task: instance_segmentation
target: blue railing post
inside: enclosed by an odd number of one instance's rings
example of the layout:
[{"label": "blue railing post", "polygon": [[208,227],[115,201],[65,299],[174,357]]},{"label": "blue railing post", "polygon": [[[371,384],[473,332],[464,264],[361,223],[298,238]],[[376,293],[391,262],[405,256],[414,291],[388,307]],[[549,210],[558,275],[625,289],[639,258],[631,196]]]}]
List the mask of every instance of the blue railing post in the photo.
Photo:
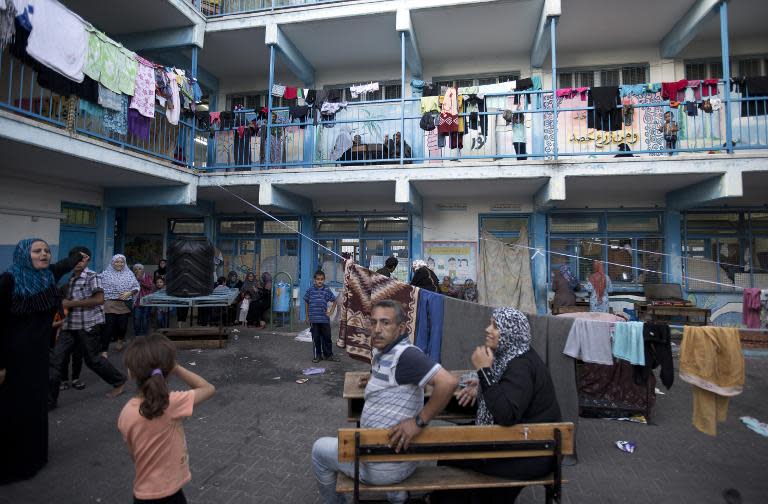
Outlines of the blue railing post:
[{"label": "blue railing post", "polygon": [[270,57],[269,80],[267,95],[267,129],[265,151],[265,169],[268,169],[270,165],[271,143],[271,133],[272,119],[273,99],[271,91],[274,84],[275,54],[275,49],[274,45],[270,45]]},{"label": "blue railing post", "polygon": [[557,72],[556,49],[556,31],[557,17],[550,17],[550,24],[551,50],[552,80],[551,89],[552,87],[553,132],[553,157],[557,161],[559,148],[558,143],[558,122],[557,99],[557,95],[556,91],[557,87]]},{"label": "blue railing post", "polygon": [[401,111],[400,159],[400,165],[404,164],[405,123],[405,103],[406,81],[406,47],[405,32],[401,32],[401,99],[400,101]]},{"label": "blue railing post", "polygon": [[725,108],[726,120],[726,153],[733,153],[732,128],[732,116],[730,96],[730,78],[731,80],[729,49],[728,17],[727,0],[722,0],[720,4],[720,13],[721,51],[724,87]]},{"label": "blue railing post", "polygon": [[[187,158],[189,167],[194,168],[195,163],[196,151],[195,144],[196,146],[196,118],[193,114],[191,121],[192,122],[191,127],[190,146],[191,154]],[[191,71],[193,79],[197,79],[198,67],[198,53],[199,49],[196,45],[192,45],[192,56]],[[194,87],[193,89],[193,98],[194,96]],[[196,1],[199,3],[199,0]]]}]

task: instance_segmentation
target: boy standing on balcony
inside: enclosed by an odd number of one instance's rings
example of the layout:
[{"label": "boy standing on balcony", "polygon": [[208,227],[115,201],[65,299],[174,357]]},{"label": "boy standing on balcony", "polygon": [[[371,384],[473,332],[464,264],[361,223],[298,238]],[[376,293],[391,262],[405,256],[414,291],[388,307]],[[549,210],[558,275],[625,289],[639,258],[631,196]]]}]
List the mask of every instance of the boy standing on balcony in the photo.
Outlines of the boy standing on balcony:
[{"label": "boy standing on balcony", "polygon": [[339,358],[333,355],[332,348],[330,320],[330,316],[335,308],[335,303],[329,310],[328,302],[335,301],[336,297],[330,289],[324,286],[325,274],[321,269],[314,273],[314,285],[309,288],[304,296],[306,316],[311,325],[311,331],[313,343],[313,357],[312,362],[316,363],[323,359],[339,363]]},{"label": "boy standing on balcony", "polygon": [[[672,120],[672,111],[667,111],[664,115],[664,124],[657,129],[663,134],[667,150],[672,151],[676,148],[676,143],[677,143],[679,127],[676,121]],[[673,152],[669,152],[669,156],[673,156]]]}]

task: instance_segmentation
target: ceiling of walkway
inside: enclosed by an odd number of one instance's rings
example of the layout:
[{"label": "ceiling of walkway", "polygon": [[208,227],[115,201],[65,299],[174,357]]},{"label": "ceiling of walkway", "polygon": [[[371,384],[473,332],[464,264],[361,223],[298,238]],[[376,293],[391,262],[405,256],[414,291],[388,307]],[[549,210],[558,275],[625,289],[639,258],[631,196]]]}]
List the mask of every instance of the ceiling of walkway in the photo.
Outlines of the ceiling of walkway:
[{"label": "ceiling of walkway", "polygon": [[99,29],[108,34],[120,34],[135,33],[188,26],[193,23],[170,2],[154,0],[132,0],[128,1],[120,0],[62,0],[63,4]]}]

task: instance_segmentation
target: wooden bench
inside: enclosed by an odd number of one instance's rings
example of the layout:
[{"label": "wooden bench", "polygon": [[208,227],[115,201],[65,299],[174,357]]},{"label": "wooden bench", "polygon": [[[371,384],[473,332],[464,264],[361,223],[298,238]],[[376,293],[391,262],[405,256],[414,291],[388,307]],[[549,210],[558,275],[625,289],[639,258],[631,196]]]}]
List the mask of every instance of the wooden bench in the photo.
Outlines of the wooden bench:
[{"label": "wooden bench", "polygon": [[[427,427],[412,441],[407,451],[396,453],[388,446],[388,429],[363,429],[343,428],[338,430],[339,448],[339,462],[354,462],[354,478],[338,473],[336,490],[340,493],[353,493],[355,503],[359,502],[360,491],[377,492],[410,491],[428,492],[433,490],[546,486],[546,503],[560,502],[562,480],[562,456],[574,454],[573,423],[561,423],[522,424],[509,427],[497,426],[453,426]],[[418,466],[415,472],[403,482],[389,485],[368,485],[360,482],[360,462],[401,462],[532,457],[552,457],[555,465],[554,472],[546,477],[528,481],[506,479],[448,466]]]}]

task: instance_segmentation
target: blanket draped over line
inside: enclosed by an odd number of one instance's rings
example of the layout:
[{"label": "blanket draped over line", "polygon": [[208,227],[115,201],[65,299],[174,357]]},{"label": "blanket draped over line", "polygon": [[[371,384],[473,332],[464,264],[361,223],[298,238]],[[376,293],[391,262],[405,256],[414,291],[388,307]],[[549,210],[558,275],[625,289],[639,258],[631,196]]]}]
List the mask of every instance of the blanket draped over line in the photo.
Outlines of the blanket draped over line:
[{"label": "blanket draped over line", "polygon": [[369,318],[373,304],[381,300],[390,299],[400,302],[405,312],[406,320],[406,330],[412,342],[416,333],[415,328],[417,314],[419,289],[399,281],[368,270],[361,266],[348,261],[345,267],[344,279],[345,287],[337,346],[345,348],[350,357],[367,362],[371,361],[370,323]]}]

